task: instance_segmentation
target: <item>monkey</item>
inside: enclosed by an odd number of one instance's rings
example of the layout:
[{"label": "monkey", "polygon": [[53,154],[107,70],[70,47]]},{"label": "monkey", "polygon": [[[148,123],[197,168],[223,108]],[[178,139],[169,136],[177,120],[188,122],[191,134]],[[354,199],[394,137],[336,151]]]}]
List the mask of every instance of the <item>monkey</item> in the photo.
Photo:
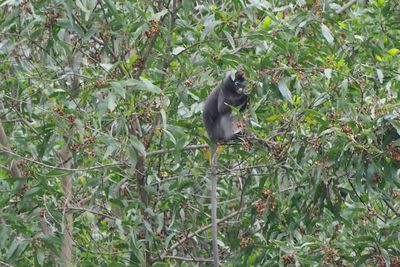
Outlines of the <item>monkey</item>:
[{"label": "monkey", "polygon": [[246,108],[248,101],[248,96],[244,86],[246,81],[243,70],[239,70],[235,72],[228,72],[220,85],[210,93],[205,103],[203,111],[203,120],[204,126],[209,137],[212,142],[211,151],[211,210],[212,232],[212,239],[213,259],[215,267],[219,267],[219,256],[217,240],[218,229],[217,228],[217,194],[216,153],[217,145],[234,139],[240,136],[244,129],[243,129],[237,125],[237,118],[232,112],[232,107],[238,108],[240,112]]},{"label": "monkey", "polygon": [[203,120],[206,131],[210,139],[215,145],[218,143],[223,143],[234,139],[244,130],[237,126],[237,120],[232,111],[231,106],[234,107],[239,108],[239,111],[243,111],[246,107],[248,102],[248,97],[245,85],[246,80],[244,76],[244,72],[241,70],[234,72],[228,72],[220,85],[214,90],[211,93],[206,100],[203,111]]}]

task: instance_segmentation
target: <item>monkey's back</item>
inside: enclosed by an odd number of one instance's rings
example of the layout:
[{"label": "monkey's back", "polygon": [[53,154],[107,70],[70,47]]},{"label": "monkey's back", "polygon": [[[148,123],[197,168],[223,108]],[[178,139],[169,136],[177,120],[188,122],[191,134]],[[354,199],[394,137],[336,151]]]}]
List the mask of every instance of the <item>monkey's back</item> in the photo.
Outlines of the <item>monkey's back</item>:
[{"label": "monkey's back", "polygon": [[215,143],[219,140],[223,140],[223,136],[218,135],[218,132],[222,132],[218,129],[218,123],[217,123],[219,115],[217,105],[218,107],[218,96],[220,92],[220,87],[218,87],[212,91],[208,97],[204,105],[203,112],[203,120],[206,131],[210,139]]}]

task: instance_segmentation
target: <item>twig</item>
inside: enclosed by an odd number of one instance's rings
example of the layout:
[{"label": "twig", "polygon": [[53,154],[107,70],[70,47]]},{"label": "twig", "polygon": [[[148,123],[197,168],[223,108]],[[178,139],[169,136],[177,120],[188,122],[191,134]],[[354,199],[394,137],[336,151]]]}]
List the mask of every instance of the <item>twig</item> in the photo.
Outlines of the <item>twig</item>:
[{"label": "twig", "polygon": [[340,8],[336,10],[336,13],[339,14],[343,13],[343,12],[357,2],[357,0],[351,0],[346,4],[344,5]]},{"label": "twig", "polygon": [[213,260],[212,259],[198,258],[190,258],[175,256],[164,256],[163,259],[173,259],[182,261],[186,261],[203,262],[213,262]]},{"label": "twig", "polygon": [[13,266],[5,262],[1,261],[0,260],[0,265],[3,266],[9,267],[13,267]]},{"label": "twig", "polygon": [[88,209],[79,207],[69,207],[68,209],[72,210],[76,210],[80,211],[89,212],[95,214],[99,216],[101,216],[114,220],[119,219],[115,217],[107,214],[102,213]]},{"label": "twig", "polygon": [[[177,149],[173,148],[169,148],[171,149],[165,149],[153,151],[146,154],[147,157],[155,156],[161,154],[171,153],[177,151]],[[190,145],[185,147],[179,150],[185,151],[186,150],[194,150],[202,148],[205,148],[210,147],[206,144],[202,144],[198,145]]]},{"label": "twig", "polygon": [[43,163],[39,161],[33,160],[33,159],[22,156],[7,149],[3,146],[0,146],[0,151],[11,154],[12,155],[22,159],[41,166],[44,167],[51,169],[67,171],[72,172],[85,172],[91,170],[117,166],[128,166],[126,163],[122,162],[107,164],[80,169],[73,168],[69,168],[54,166]]},{"label": "twig", "polygon": [[385,196],[382,196],[382,199],[388,207],[389,209],[393,211],[396,215],[396,216],[400,217],[400,212],[397,210],[396,209],[386,198]]},{"label": "twig", "polygon": [[[12,153],[8,152],[10,151],[10,146],[9,142],[8,137],[5,132],[4,128],[1,121],[0,122],[0,149],[4,152],[5,152],[7,156],[11,155]],[[11,160],[10,164],[9,165],[9,169],[12,175],[18,178],[22,178],[21,171],[14,160]]]}]

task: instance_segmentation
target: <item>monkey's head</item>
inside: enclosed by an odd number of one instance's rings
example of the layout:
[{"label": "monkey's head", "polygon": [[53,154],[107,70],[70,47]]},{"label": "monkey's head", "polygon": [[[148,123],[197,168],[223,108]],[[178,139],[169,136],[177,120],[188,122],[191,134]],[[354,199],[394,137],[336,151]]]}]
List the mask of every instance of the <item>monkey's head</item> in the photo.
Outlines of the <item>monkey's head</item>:
[{"label": "monkey's head", "polygon": [[246,86],[246,81],[243,70],[239,70],[235,71],[227,72],[230,79],[230,82],[233,83],[231,86],[237,94],[247,94],[247,91],[245,90]]}]

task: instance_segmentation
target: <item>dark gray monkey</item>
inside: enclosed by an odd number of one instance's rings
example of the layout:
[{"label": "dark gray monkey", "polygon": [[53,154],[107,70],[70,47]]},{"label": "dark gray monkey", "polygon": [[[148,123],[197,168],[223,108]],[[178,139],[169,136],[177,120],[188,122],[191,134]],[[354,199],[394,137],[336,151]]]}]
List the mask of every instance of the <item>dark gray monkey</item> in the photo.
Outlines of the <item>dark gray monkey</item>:
[{"label": "dark gray monkey", "polygon": [[204,125],[209,137],[213,142],[214,144],[221,143],[231,140],[237,137],[243,130],[237,126],[237,120],[235,116],[232,112],[231,106],[239,108],[240,112],[246,108],[248,97],[245,90],[245,82],[244,71],[240,70],[235,72],[228,72],[220,85],[214,90],[211,93],[208,97],[205,103],[203,113],[203,119]]}]

